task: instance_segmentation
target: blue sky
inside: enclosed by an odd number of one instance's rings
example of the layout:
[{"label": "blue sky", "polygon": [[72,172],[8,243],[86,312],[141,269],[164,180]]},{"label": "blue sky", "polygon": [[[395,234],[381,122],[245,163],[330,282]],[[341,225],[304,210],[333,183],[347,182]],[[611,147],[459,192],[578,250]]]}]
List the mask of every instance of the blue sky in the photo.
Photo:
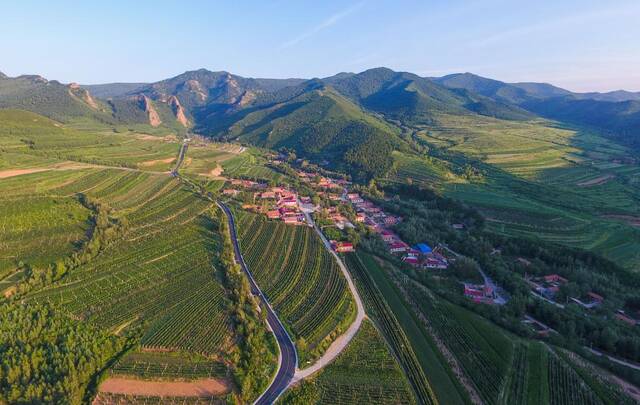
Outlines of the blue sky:
[{"label": "blue sky", "polygon": [[224,70],[249,77],[321,77],[344,71],[361,71],[372,67],[383,66],[429,76],[468,71],[505,81],[545,81],[576,91],[625,89],[640,91],[640,0],[484,1],[429,0],[283,1],[146,1],[24,1],[3,3],[0,30],[0,71],[13,76],[29,72],[65,82],[98,83],[120,81],[155,81],[197,68]]}]

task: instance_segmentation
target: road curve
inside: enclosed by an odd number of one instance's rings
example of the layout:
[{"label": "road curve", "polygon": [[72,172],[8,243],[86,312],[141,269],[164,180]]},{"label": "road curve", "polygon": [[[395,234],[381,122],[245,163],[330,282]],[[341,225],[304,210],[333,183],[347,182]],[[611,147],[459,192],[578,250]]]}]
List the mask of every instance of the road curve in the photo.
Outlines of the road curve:
[{"label": "road curve", "polygon": [[313,226],[323,243],[325,247],[334,257],[347,282],[350,291],[355,301],[357,310],[355,319],[346,331],[335,340],[332,343],[322,356],[311,366],[301,370],[297,369],[291,384],[292,385],[303,379],[308,377],[314,374],[332,362],[347,346],[360,328],[362,322],[366,316],[364,306],[352,279],[346,267],[339,256],[333,250],[329,242],[313,220],[308,211],[302,210],[308,223]]},{"label": "road curve", "polygon": [[227,216],[231,237],[234,247],[236,261],[238,262],[248,277],[250,283],[252,294],[260,299],[267,311],[267,321],[270,328],[275,337],[279,347],[280,352],[279,357],[279,366],[276,375],[267,389],[254,403],[256,405],[262,405],[273,404],[278,398],[287,388],[292,380],[298,364],[297,353],[293,342],[264,295],[253,278],[242,256],[237,239],[234,217],[230,209],[223,203],[219,201],[217,203]]}]

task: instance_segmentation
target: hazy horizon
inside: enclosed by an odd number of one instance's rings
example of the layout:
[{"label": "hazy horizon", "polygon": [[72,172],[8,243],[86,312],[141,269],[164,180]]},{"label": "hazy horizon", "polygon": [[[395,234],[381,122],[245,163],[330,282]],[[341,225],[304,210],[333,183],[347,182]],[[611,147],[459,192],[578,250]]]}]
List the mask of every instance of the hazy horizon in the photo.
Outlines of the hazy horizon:
[{"label": "hazy horizon", "polygon": [[[503,0],[476,1],[410,0],[399,2],[352,1],[347,3],[334,0],[320,3],[291,3],[281,0],[268,3],[214,4],[204,1],[192,1],[179,7],[168,1],[127,3],[118,0],[107,4],[76,4],[70,1],[55,2],[27,1],[3,6],[4,23],[0,29],[0,51],[5,57],[0,70],[10,76],[37,74],[53,80],[91,84],[122,82],[153,82],[195,69],[224,70],[246,77],[289,78],[327,77],[342,71],[357,72],[379,66],[426,76],[441,76],[453,73],[469,72],[505,82],[544,82],[576,92],[625,90],[640,91],[640,29],[640,2],[621,0],[604,5],[596,0],[569,0],[562,3],[543,1],[532,4],[516,4]],[[29,22],[29,30],[24,29],[25,21]]]}]

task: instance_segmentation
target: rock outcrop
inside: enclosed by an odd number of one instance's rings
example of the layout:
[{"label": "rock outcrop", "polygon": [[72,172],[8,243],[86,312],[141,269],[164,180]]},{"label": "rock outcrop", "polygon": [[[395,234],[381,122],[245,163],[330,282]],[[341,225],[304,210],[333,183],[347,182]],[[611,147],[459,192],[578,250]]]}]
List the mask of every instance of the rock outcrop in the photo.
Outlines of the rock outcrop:
[{"label": "rock outcrop", "polygon": [[147,114],[150,126],[156,127],[159,126],[162,122],[158,113],[154,107],[152,102],[150,98],[144,95],[139,95],[138,100],[141,109],[143,109]]},{"label": "rock outcrop", "polygon": [[168,101],[169,104],[178,122],[185,127],[189,127],[189,121],[186,116],[184,109],[180,103],[177,97],[171,96]]},{"label": "rock outcrop", "polygon": [[81,88],[78,83],[72,83],[68,85],[69,89],[69,93],[72,97],[76,97],[88,105],[92,108],[97,110],[99,107],[95,100],[93,98],[88,90]]}]

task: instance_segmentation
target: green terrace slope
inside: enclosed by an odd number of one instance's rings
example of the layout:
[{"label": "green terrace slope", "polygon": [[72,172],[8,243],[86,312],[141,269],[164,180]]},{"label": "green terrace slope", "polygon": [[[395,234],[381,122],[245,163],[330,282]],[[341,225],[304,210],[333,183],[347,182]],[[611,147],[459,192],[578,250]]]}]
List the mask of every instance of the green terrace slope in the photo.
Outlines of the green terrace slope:
[{"label": "green terrace slope", "polygon": [[428,156],[394,153],[394,166],[386,178],[395,182],[410,182],[426,187],[438,189],[447,195],[463,201],[481,210],[493,230],[506,235],[538,238],[575,247],[590,249],[630,269],[636,269],[640,264],[640,231],[631,222],[640,215],[640,192],[637,186],[640,182],[640,170],[635,163],[633,152],[596,132],[559,127],[553,123],[544,121],[517,122],[470,115],[465,116],[444,114],[438,116],[433,125],[414,127],[414,137],[428,149]]}]

